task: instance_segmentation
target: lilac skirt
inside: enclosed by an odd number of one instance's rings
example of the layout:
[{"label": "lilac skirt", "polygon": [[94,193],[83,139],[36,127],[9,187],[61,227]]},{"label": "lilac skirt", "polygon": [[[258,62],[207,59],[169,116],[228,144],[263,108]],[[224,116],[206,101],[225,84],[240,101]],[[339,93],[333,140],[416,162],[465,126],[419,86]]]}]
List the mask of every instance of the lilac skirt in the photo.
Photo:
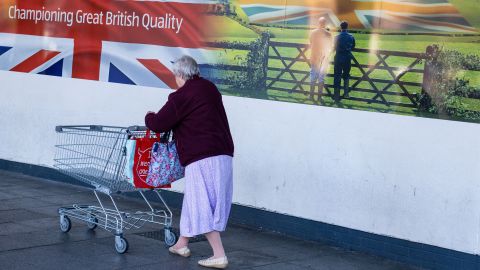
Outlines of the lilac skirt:
[{"label": "lilac skirt", "polygon": [[186,237],[191,237],[215,231],[224,231],[226,227],[231,207],[233,188],[232,161],[232,157],[227,155],[221,155],[203,159],[190,164],[185,169],[185,188],[180,223],[180,235]]}]

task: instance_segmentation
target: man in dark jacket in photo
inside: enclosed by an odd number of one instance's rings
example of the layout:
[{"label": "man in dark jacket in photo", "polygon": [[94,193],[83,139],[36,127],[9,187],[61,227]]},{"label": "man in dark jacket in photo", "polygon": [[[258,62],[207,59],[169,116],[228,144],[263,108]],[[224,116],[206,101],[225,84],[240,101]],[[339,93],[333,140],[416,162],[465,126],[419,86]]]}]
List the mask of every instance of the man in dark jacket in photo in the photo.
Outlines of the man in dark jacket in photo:
[{"label": "man in dark jacket in photo", "polygon": [[344,85],[344,98],[349,98],[349,80],[351,67],[352,51],[355,47],[355,38],[347,31],[348,27],[348,21],[342,21],[340,25],[341,29],[341,33],[336,36],[335,45],[336,54],[334,60],[334,100],[339,103],[340,97],[341,80],[343,77]]}]

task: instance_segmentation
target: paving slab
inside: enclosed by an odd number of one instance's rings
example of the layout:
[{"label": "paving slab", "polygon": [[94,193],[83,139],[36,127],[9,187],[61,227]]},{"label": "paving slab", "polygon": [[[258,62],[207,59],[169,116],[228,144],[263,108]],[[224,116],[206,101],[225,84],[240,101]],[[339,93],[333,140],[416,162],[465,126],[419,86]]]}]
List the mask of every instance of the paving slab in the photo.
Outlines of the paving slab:
[{"label": "paving slab", "polygon": [[[72,219],[72,229],[67,233],[60,232],[58,208],[74,204],[98,204],[91,189],[0,170],[0,269],[33,269],[38,270],[49,269],[153,269],[157,270],[168,269],[182,270],[193,269],[205,269],[197,265],[198,260],[211,255],[211,249],[204,237],[195,238],[190,245],[192,257],[184,258],[169,254],[163,242],[162,225],[149,224],[138,229],[127,231],[123,234],[129,243],[129,249],[124,255],[115,252],[113,234],[98,227],[94,230],[89,230],[84,221]],[[282,270],[286,269],[335,270],[413,270],[417,268],[378,257],[344,250],[329,246],[235,225],[231,224],[223,234],[223,241],[230,262],[229,269]],[[146,210],[147,206],[144,201],[124,196],[114,196],[119,208],[126,211]],[[179,211],[174,209],[174,229],[178,231]],[[113,206],[106,195],[101,197],[107,208]],[[156,202],[154,207],[161,207]]]}]

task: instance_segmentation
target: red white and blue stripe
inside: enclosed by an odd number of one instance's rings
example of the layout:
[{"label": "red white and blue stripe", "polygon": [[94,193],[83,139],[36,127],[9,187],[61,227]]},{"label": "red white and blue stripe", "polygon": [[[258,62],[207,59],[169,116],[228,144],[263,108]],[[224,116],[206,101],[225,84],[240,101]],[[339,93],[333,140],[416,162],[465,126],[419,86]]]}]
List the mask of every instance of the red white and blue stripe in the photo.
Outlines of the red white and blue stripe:
[{"label": "red white and blue stripe", "polygon": [[308,0],[287,0],[283,1],[267,0],[239,0],[240,5],[249,18],[250,22],[262,24],[274,24],[309,25],[316,24],[318,17],[325,17],[330,25],[338,26],[340,21],[347,20],[353,28],[362,29],[372,29],[395,30],[418,32],[478,32],[449,0],[321,0],[314,1]]}]

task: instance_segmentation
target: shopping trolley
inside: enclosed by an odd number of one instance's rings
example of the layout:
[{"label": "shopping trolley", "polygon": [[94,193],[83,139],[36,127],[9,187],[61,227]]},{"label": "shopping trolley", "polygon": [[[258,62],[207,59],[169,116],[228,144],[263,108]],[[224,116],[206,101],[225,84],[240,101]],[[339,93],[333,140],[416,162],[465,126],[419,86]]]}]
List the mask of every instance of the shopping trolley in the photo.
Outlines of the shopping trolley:
[{"label": "shopping trolley", "polygon": [[[71,206],[59,208],[58,212],[60,216],[60,228],[62,232],[68,232],[71,228],[71,218],[84,221],[89,229],[94,230],[97,226],[111,232],[115,235],[115,248],[118,253],[125,253],[128,249],[128,243],[123,234],[123,230],[137,229],[148,223],[163,225],[165,234],[164,241],[167,246],[174,246],[178,236],[172,229],[172,212],[162,196],[159,189],[153,189],[153,191],[163,204],[163,209],[158,210],[154,208],[144,194],[145,190],[137,189],[127,180],[123,172],[126,160],[126,142],[132,136],[139,138],[146,136],[146,128],[137,126],[127,128],[95,125],[84,125],[80,126],[56,126],[57,138],[54,167],[65,174],[92,186],[98,205],[85,205],[75,204]],[[112,195],[124,192],[134,192],[139,192],[148,207],[146,211],[126,212],[120,210]],[[102,193],[108,197],[113,204],[113,208],[107,208],[100,198]]]}]

